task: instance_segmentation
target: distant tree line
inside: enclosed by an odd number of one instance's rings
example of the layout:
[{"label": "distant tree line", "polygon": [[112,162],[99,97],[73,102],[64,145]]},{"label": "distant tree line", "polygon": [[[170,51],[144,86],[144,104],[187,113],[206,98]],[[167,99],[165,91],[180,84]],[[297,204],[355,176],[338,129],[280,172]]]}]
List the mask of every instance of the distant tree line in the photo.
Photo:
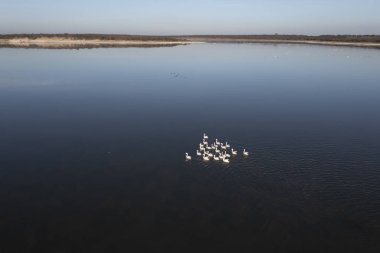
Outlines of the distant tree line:
[{"label": "distant tree line", "polygon": [[283,35],[275,34],[273,35],[203,35],[185,36],[181,36],[184,38],[195,38],[214,39],[249,40],[290,40],[301,41],[299,40],[306,41],[320,41],[343,42],[367,42],[380,43],[380,35],[321,35],[317,36],[299,35]]},{"label": "distant tree line", "polygon": [[269,35],[202,35],[180,36],[160,36],[138,35],[103,34],[70,34],[66,33],[60,34],[42,34],[8,34],[0,35],[0,39],[16,39],[27,38],[32,40],[43,37],[48,38],[63,38],[72,39],[95,40],[94,39],[115,41],[120,40],[153,41],[178,41],[190,38],[216,39],[243,40],[292,40],[315,41],[347,42],[357,42],[380,43],[380,35],[321,35],[317,36],[299,35],[281,35],[277,34]]}]

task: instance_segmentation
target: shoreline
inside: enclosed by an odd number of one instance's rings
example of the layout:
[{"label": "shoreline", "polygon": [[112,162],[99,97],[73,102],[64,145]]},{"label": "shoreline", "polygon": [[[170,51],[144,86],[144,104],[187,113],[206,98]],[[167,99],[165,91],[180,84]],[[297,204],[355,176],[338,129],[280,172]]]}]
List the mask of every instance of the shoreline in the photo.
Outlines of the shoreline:
[{"label": "shoreline", "polygon": [[30,48],[65,49],[87,48],[116,47],[141,47],[168,46],[185,45],[190,43],[189,41],[181,40],[126,40],[113,40],[91,39],[82,39],[60,38],[39,38],[35,39],[23,38],[16,38],[12,39],[0,39],[0,47],[25,48]]},{"label": "shoreline", "polygon": [[166,37],[166,36],[150,38],[137,37],[130,36],[130,38],[111,39],[85,38],[44,36],[33,38],[18,36],[20,37],[8,38],[0,38],[0,48],[35,48],[58,49],[100,48],[117,47],[163,47],[194,44],[199,43],[252,43],[275,44],[296,44],[315,45],[338,46],[352,47],[373,48],[380,49],[380,42],[342,41],[327,41],[312,39],[307,40],[297,39],[283,39],[239,38],[231,36],[212,37],[202,36],[188,36]]}]

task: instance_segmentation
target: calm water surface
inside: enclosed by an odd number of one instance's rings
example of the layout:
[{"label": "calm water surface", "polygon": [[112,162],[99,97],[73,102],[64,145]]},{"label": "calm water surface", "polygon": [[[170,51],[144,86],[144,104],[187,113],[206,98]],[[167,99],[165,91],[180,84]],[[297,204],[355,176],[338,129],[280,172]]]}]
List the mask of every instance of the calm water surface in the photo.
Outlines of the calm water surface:
[{"label": "calm water surface", "polygon": [[[380,50],[317,46],[241,44],[199,44],[166,48],[135,48],[78,50],[0,49],[0,252],[126,252],[133,247],[152,252],[208,251],[253,252],[380,252]],[[210,161],[205,163],[195,157],[195,150],[203,133],[229,142],[240,150],[245,147],[252,153],[246,160],[240,156],[227,165]],[[185,151],[194,155],[191,162],[184,162]]]}]

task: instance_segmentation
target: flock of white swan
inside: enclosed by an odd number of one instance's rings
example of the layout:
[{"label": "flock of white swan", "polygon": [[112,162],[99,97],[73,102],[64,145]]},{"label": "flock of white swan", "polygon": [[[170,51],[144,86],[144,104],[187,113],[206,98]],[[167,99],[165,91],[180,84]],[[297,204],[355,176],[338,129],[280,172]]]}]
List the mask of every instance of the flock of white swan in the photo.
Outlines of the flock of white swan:
[{"label": "flock of white swan", "polygon": [[[227,142],[223,143],[218,141],[218,139],[215,139],[215,141],[209,145],[208,139],[209,140],[208,136],[204,133],[203,135],[203,139],[201,143],[199,143],[199,149],[196,150],[196,155],[199,156],[203,157],[203,161],[208,161],[212,159],[216,161],[221,161],[225,163],[229,163],[230,162],[229,158],[236,156],[238,152],[232,148],[231,147]],[[191,156],[187,153],[185,153],[185,159],[187,160],[191,160]],[[250,154],[244,148],[243,151],[243,156],[247,156]]]}]

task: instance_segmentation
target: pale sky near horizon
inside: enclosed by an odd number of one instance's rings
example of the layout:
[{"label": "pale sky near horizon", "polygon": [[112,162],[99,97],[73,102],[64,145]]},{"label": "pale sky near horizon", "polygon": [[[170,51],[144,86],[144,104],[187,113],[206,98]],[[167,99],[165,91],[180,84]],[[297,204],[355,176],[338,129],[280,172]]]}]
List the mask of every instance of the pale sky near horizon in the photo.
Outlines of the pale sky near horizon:
[{"label": "pale sky near horizon", "polygon": [[380,0],[181,0],[142,0],[138,1],[120,0],[64,0],[60,1],[38,0],[0,0],[0,33],[108,33],[131,34],[175,35],[184,34],[308,34],[312,35],[325,34],[380,34]]}]

